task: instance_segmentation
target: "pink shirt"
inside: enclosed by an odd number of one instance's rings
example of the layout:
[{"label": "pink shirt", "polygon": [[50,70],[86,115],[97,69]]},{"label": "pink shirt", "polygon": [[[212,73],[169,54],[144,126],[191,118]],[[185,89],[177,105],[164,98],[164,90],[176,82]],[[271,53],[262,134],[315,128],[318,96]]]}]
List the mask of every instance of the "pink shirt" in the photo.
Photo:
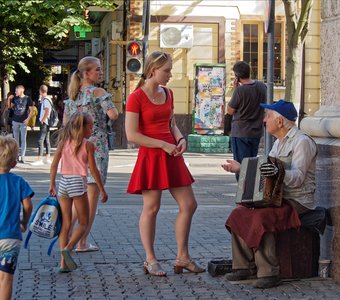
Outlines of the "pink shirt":
[{"label": "pink shirt", "polygon": [[64,144],[62,152],[61,161],[61,175],[78,175],[86,177],[88,174],[88,158],[86,148],[87,139],[84,139],[77,155],[74,154],[75,146],[73,141],[68,141]]}]

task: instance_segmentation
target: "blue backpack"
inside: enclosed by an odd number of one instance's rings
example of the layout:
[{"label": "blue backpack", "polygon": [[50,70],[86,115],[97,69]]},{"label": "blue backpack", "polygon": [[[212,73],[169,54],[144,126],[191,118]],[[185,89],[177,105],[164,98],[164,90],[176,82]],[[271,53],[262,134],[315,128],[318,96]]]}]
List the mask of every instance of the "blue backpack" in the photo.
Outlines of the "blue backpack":
[{"label": "blue backpack", "polygon": [[57,240],[61,229],[62,221],[62,216],[60,206],[56,197],[48,196],[42,200],[32,215],[29,221],[28,229],[28,233],[25,242],[24,248],[27,248],[29,240],[30,240],[32,233],[44,238],[53,239],[49,247],[48,251],[48,255],[50,255],[53,247]]}]

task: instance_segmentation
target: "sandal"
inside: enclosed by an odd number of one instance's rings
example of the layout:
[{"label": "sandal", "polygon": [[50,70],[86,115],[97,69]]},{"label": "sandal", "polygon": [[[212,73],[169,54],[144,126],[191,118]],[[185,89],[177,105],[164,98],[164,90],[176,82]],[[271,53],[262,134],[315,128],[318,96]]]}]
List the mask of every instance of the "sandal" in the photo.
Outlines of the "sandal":
[{"label": "sandal", "polygon": [[77,265],[72,256],[70,252],[67,248],[65,248],[61,250],[61,254],[63,257],[65,261],[65,263],[67,267],[70,271],[77,269]]},{"label": "sandal", "polygon": [[164,277],[162,276],[167,276],[166,272],[164,271],[158,262],[154,262],[153,264],[147,263],[149,262],[144,262],[143,268],[145,273],[145,274],[149,274],[155,276]]},{"label": "sandal", "polygon": [[179,274],[183,273],[183,269],[185,269],[190,272],[195,273],[200,273],[205,272],[205,268],[202,268],[197,265],[193,260],[186,260],[176,259],[176,262],[174,266],[174,273]]},{"label": "sandal", "polygon": [[59,269],[58,267],[58,272],[61,273],[70,273],[71,271],[68,267],[62,268],[61,266]]},{"label": "sandal", "polygon": [[75,249],[75,252],[90,252],[99,251],[99,247],[95,245],[89,244],[87,247],[83,248],[79,248],[79,247]]}]

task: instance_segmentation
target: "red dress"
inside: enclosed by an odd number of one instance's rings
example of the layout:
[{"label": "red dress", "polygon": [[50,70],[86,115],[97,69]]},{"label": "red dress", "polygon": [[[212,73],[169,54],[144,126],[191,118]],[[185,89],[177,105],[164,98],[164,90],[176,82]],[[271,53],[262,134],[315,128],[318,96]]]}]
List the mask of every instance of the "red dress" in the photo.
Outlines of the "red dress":
[{"label": "red dress", "polygon": [[[143,190],[163,190],[175,187],[187,186],[192,184],[194,180],[184,162],[183,156],[179,156],[175,157],[168,154],[163,150],[159,148],[152,148],[140,146],[136,163],[129,182],[127,192],[131,194],[141,194]],[[164,88],[167,96],[165,103],[160,105],[155,104],[150,101],[142,89],[138,89],[129,95],[127,104],[126,111],[130,112],[139,113],[139,132],[149,137],[162,140],[176,145],[176,141],[170,131],[170,119],[173,109],[173,95],[171,90]],[[171,96],[166,92],[170,90]]]}]

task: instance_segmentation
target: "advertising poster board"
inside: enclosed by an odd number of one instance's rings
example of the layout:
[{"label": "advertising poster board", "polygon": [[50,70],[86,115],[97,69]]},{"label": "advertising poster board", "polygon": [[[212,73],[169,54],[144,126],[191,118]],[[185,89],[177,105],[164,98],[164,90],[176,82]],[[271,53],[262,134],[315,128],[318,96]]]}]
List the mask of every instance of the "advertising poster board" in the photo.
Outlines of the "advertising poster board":
[{"label": "advertising poster board", "polygon": [[205,135],[221,135],[224,131],[224,110],[225,88],[226,75],[225,64],[195,64],[195,70],[196,74],[195,79],[195,91],[193,105],[193,133]]}]

